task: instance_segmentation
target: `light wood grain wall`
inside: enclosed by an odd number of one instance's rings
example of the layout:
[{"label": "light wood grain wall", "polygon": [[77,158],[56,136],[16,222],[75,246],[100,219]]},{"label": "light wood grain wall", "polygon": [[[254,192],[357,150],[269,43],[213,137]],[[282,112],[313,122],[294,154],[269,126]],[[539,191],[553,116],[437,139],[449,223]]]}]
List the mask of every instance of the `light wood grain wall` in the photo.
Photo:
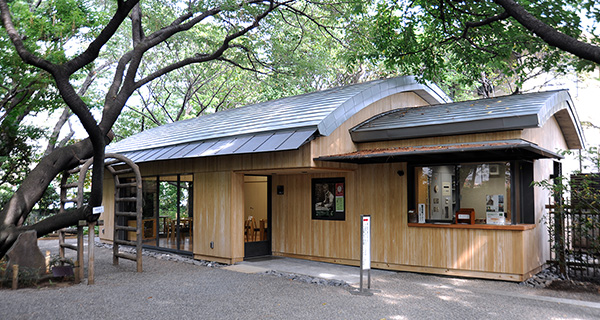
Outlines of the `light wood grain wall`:
[{"label": "light wood grain wall", "polygon": [[[525,271],[523,231],[479,230],[407,227],[406,175],[401,177],[396,174],[398,170],[406,170],[406,163],[390,164],[363,165],[355,172],[342,174],[296,175],[281,175],[273,178],[274,185],[285,185],[285,196],[273,194],[273,250],[276,255],[304,257],[317,260],[359,264],[360,237],[359,228],[361,214],[370,214],[372,218],[372,259],[375,266],[381,268],[417,271],[442,273],[446,269],[452,269],[459,273],[480,272],[479,276],[486,274],[498,274],[498,279],[508,274],[514,280]],[[345,221],[311,220],[311,178],[346,177],[346,203],[347,209]]]},{"label": "light wood grain wall", "polygon": [[345,193],[346,201],[346,221],[311,220],[311,178],[345,177],[346,186],[355,184],[353,173],[334,173],[332,174],[314,174],[280,175],[273,176],[273,185],[283,185],[285,191],[283,195],[277,195],[275,190],[273,194],[272,219],[272,251],[277,252],[318,257],[339,258],[358,258],[354,251],[359,244],[354,235],[359,230],[353,221],[358,222],[359,214],[354,205],[355,198],[354,189],[346,189]]},{"label": "light wood grain wall", "polygon": [[[550,191],[537,187],[534,190],[534,200],[535,220],[538,226],[534,231],[527,233],[527,248],[528,252],[526,260],[529,268],[534,268],[545,263],[550,257],[548,227],[546,224],[546,218],[549,212],[545,207],[549,202],[551,195]],[[522,135],[525,140],[535,143],[539,146],[553,152],[557,152],[568,149],[567,144],[562,133],[562,131],[555,117],[551,117],[541,128],[536,128],[524,129]],[[553,162],[559,159],[540,159],[535,161],[534,166],[534,181],[540,181],[550,179],[550,175],[554,173]]]},{"label": "light wood grain wall", "polygon": [[374,116],[384,112],[399,108],[412,107],[427,105],[429,104],[413,92],[404,92],[395,94],[373,103],[357,113],[352,117],[346,121],[331,134],[325,137],[321,137],[315,140],[311,143],[312,149],[312,155],[311,159],[324,155],[332,155],[352,152],[357,150],[357,145],[352,141],[348,130],[364,121]]},{"label": "light wood grain wall", "polygon": [[[199,258],[217,258],[221,261],[232,262],[241,261],[244,255],[243,246],[243,175],[230,172],[212,172],[208,173],[194,173],[194,240],[194,255]],[[210,247],[213,242],[213,248]]]},{"label": "light wood grain wall", "polygon": [[424,146],[432,146],[448,144],[467,143],[491,141],[495,141],[517,139],[522,139],[522,130],[511,130],[502,132],[486,133],[455,135],[436,137],[420,138],[400,140],[376,142],[362,143],[358,145],[358,150],[367,150],[393,148],[403,147]]},{"label": "light wood grain wall", "polygon": [[553,152],[556,152],[560,150],[568,150],[567,145],[562,133],[561,129],[558,123],[554,117],[552,117],[540,128],[532,128],[524,129],[522,134],[522,138],[528,141],[535,143],[539,146]]}]

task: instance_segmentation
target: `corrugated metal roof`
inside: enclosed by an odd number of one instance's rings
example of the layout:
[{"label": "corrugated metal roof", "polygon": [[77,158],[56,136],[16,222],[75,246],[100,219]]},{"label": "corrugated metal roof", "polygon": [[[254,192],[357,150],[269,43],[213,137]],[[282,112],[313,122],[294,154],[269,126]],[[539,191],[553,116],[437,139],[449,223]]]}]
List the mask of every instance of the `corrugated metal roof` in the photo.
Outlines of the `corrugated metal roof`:
[{"label": "corrugated metal roof", "polygon": [[[354,114],[374,102],[396,93],[412,91],[416,93],[429,103],[435,104],[451,100],[436,86],[431,84],[418,84],[413,76],[406,76],[389,79],[378,80],[265,102],[215,113],[150,129],[123,140],[108,147],[107,152],[120,153],[135,151],[131,156],[137,156],[139,161],[153,161],[151,159],[170,159],[193,156],[203,156],[244,152],[274,151],[284,149],[299,148],[298,140],[305,139],[308,131],[322,135],[328,135]],[[193,150],[182,148],[175,153],[163,149],[162,155],[152,154],[138,154],[143,150],[163,148],[173,146],[180,146],[186,144],[196,144]],[[292,132],[300,129],[297,133],[285,139],[278,132]],[[273,135],[268,137],[266,133]]]},{"label": "corrugated metal roof", "polygon": [[122,154],[137,163],[173,159],[178,159],[230,154],[238,154],[271,151],[280,151],[297,149],[302,145],[311,139],[314,132],[314,128],[303,128],[296,130],[290,130],[274,132],[261,133],[240,137],[228,137],[190,143],[186,143],[174,146],[160,147],[147,150],[131,151]]},{"label": "corrugated metal roof", "polygon": [[544,125],[548,119],[555,115],[562,129],[569,148],[576,149],[581,148],[583,144],[583,134],[569,94],[566,90],[515,95],[461,102],[411,108],[398,109],[378,115],[358,125],[350,130],[353,141],[358,142],[379,141],[436,136],[499,131],[539,127]]}]

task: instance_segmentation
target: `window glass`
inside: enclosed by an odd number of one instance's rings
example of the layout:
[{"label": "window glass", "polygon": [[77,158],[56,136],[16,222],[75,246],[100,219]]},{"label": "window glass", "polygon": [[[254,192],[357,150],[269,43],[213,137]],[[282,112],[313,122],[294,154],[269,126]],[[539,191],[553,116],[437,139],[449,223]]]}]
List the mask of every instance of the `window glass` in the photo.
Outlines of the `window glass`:
[{"label": "window glass", "polygon": [[423,212],[426,220],[430,222],[456,222],[456,212],[462,209],[475,211],[474,223],[503,224],[511,224],[511,172],[510,163],[506,162],[500,163],[468,163],[452,165],[421,167],[415,167],[415,191],[417,212]]},{"label": "window glass", "polygon": [[[144,226],[143,244],[175,250],[192,251],[193,247],[193,203],[192,199],[193,191],[193,175],[171,175],[147,177],[143,178],[143,194],[144,198],[143,207],[143,220]],[[150,226],[149,227],[146,233],[146,225]]]}]

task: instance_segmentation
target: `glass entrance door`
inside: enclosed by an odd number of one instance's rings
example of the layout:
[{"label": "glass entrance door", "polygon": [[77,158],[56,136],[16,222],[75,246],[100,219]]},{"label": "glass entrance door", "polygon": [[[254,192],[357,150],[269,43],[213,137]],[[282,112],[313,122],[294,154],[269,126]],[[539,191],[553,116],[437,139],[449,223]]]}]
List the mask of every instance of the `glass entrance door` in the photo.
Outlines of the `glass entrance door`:
[{"label": "glass entrance door", "polygon": [[245,258],[270,255],[271,253],[271,226],[270,222],[271,214],[271,198],[270,194],[271,188],[271,180],[269,176],[252,176],[248,175],[244,177],[244,230]]}]

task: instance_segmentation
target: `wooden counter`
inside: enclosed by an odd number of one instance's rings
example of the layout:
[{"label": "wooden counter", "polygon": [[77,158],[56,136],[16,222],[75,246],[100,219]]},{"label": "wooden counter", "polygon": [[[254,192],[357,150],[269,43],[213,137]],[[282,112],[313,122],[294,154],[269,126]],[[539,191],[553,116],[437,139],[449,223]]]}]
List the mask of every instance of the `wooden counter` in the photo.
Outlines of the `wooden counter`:
[{"label": "wooden counter", "polygon": [[408,223],[409,228],[410,227],[440,228],[466,229],[498,230],[519,231],[531,230],[537,226],[534,224],[528,224],[506,225],[501,225],[479,224],[472,224],[474,225],[466,224],[455,224],[433,223],[422,223],[424,224],[416,223]]}]

